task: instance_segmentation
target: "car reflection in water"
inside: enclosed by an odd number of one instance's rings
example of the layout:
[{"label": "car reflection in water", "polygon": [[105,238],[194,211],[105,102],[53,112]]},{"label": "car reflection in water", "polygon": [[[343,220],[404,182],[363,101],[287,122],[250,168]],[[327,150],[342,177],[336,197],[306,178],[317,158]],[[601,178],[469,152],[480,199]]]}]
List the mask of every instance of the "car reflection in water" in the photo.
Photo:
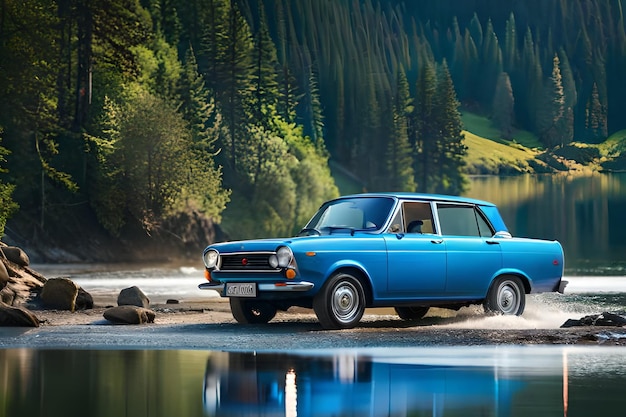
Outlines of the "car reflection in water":
[{"label": "car reflection in water", "polygon": [[207,365],[204,389],[204,405],[207,416],[257,415],[262,416],[328,416],[332,415],[375,416],[408,415],[412,413],[436,416],[447,415],[487,415],[506,416],[511,414],[512,398],[526,383],[507,376],[505,370],[495,366],[454,366],[415,364],[372,357],[362,357],[355,353],[346,353],[329,356],[300,356],[264,353],[221,352],[211,356]]}]

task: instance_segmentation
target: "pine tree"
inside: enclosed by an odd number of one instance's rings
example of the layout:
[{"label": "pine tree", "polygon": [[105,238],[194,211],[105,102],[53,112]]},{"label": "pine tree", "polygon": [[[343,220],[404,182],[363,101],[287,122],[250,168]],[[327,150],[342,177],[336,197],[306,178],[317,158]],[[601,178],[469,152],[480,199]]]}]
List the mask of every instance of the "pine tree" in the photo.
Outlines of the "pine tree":
[{"label": "pine tree", "polygon": [[505,44],[503,50],[503,67],[505,72],[509,73],[514,70],[515,70],[519,60],[517,45],[517,33],[515,19],[513,12],[512,11],[509,18],[506,22],[505,37]]},{"label": "pine tree", "polygon": [[586,105],[585,114],[585,126],[587,133],[587,138],[595,142],[607,136],[607,132],[606,113],[604,108],[602,105],[597,85],[595,82],[592,87],[592,92]]},{"label": "pine tree", "polygon": [[437,170],[438,176],[435,191],[447,194],[459,194],[464,191],[467,181],[463,174],[464,158],[468,148],[464,145],[463,127],[460,114],[458,109],[460,105],[457,99],[455,89],[445,59],[438,68],[437,79],[437,93],[434,103],[434,122],[437,127],[437,150],[439,154]]},{"label": "pine tree", "polygon": [[415,164],[414,169],[416,177],[417,191],[430,192],[435,191],[437,179],[435,173],[435,169],[439,163],[439,154],[437,150],[437,127],[434,123],[435,101],[437,93],[437,81],[435,69],[430,62],[426,62],[421,70],[417,81],[415,107],[412,119],[412,129],[410,142],[414,146],[415,158]]},{"label": "pine tree", "polygon": [[267,24],[263,2],[258,0],[258,15],[259,13],[258,26],[254,34],[253,67],[252,84],[253,92],[251,98],[252,115],[255,123],[261,123],[264,117],[263,113],[263,109],[269,106],[276,107],[279,101],[278,82],[279,63],[278,62],[276,48],[274,43],[270,36]]},{"label": "pine tree", "polygon": [[574,110],[578,101],[578,97],[576,85],[569,61],[568,57],[565,51],[562,49],[559,54],[560,60],[560,65],[564,98],[564,112],[560,127],[563,145],[569,143],[574,139],[574,132],[575,128],[574,123]]},{"label": "pine tree", "polygon": [[[7,184],[0,180],[0,238],[3,238],[6,222],[14,213],[18,209],[18,205],[12,200],[12,194],[16,186],[12,184]],[[6,162],[5,156],[9,154],[8,150],[1,146],[0,147],[0,173],[5,173],[8,171],[1,166]],[[2,127],[0,127],[0,144],[2,140]]]},{"label": "pine tree", "polygon": [[560,130],[565,112],[565,100],[560,69],[560,62],[558,57],[555,53],[553,60],[553,64],[552,73],[545,86],[543,98],[538,109],[538,132],[539,138],[544,145],[548,147],[553,147],[559,145],[563,145],[565,141],[562,130]]},{"label": "pine tree", "polygon": [[[296,107],[298,104],[298,89],[296,80],[294,76],[294,71],[301,70],[304,77],[306,73],[306,65],[298,65],[302,59],[311,66],[311,57],[305,40],[302,46],[297,46],[297,40],[289,1],[282,1],[278,0],[276,4],[277,48],[277,54],[280,65],[280,69],[278,77],[279,86],[278,88],[279,92],[277,108],[278,114],[285,120],[291,123],[296,120]],[[313,69],[308,69],[311,74]]]},{"label": "pine tree", "polygon": [[[248,138],[247,131],[250,121],[250,114],[253,90],[254,68],[252,60],[253,46],[252,36],[250,29],[239,8],[236,0],[217,0],[213,3],[214,9],[208,12],[211,17],[205,36],[203,53],[208,61],[207,71],[204,75],[212,91],[214,91],[228,130],[227,138],[230,143],[223,143],[223,152],[221,156],[230,172],[247,175],[238,164],[238,160],[246,155],[249,146],[256,147]],[[236,182],[236,177],[226,176],[226,178]]]},{"label": "pine tree", "polygon": [[407,77],[402,67],[399,68],[397,79],[397,83],[394,96],[392,116],[393,118],[393,129],[391,139],[387,147],[386,153],[387,169],[388,174],[386,177],[386,189],[397,191],[415,191],[416,187],[413,168],[413,153],[409,142],[408,131],[408,117],[412,111],[412,105]]},{"label": "pine tree", "polygon": [[492,121],[494,126],[498,128],[502,137],[509,140],[512,139],[514,118],[514,98],[510,80],[507,73],[503,71],[498,79],[494,96],[492,108]]},{"label": "pine tree", "polygon": [[201,149],[211,152],[214,144],[218,139],[221,126],[221,115],[218,113],[215,102],[206,89],[204,80],[198,71],[198,65],[192,48],[190,46],[185,56],[185,60],[181,79],[179,96],[181,97],[181,102],[180,111],[189,123],[193,142]]}]

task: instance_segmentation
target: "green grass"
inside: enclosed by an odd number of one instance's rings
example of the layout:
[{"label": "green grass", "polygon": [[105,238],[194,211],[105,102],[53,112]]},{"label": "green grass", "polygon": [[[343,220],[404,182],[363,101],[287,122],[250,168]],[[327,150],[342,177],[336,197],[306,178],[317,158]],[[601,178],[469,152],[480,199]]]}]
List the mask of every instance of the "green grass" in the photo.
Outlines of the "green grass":
[{"label": "green grass", "polygon": [[621,152],[626,151],[626,130],[623,130],[616,132],[610,136],[603,142],[597,145],[598,148],[602,156],[611,157],[618,156]]},{"label": "green grass", "polygon": [[466,172],[470,174],[500,174],[533,173],[538,166],[545,166],[543,162],[536,160],[542,146],[535,135],[527,131],[519,130],[514,133],[514,138],[510,141],[501,138],[499,130],[493,127],[490,120],[486,117],[464,111],[461,115],[465,130],[465,145],[469,148],[465,159],[467,166]]},{"label": "green grass", "polygon": [[466,172],[470,174],[502,174],[533,173],[537,164],[544,164],[536,160],[536,158],[539,152],[519,145],[510,145],[483,138],[471,132],[465,131],[465,144],[468,148],[467,154],[465,160],[467,165]]},{"label": "green grass", "polygon": [[519,144],[525,147],[541,149],[542,145],[537,137],[530,132],[523,130],[515,130],[513,140],[506,140],[502,138],[499,130],[492,125],[490,120],[486,117],[465,111],[462,111],[461,117],[465,130],[473,133],[474,135],[500,143],[507,144]]}]

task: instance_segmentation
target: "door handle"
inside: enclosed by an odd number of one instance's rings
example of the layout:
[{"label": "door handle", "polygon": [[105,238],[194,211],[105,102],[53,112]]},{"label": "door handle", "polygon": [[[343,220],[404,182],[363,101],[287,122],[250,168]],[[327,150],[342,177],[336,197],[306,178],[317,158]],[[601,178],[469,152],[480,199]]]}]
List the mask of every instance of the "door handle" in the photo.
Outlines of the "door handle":
[{"label": "door handle", "polygon": [[487,240],[486,243],[490,245],[499,245],[500,243],[496,241],[491,241]]},{"label": "door handle", "polygon": [[431,243],[435,244],[439,244],[443,243],[443,239],[436,239],[438,240],[433,239],[432,241],[431,239]]}]

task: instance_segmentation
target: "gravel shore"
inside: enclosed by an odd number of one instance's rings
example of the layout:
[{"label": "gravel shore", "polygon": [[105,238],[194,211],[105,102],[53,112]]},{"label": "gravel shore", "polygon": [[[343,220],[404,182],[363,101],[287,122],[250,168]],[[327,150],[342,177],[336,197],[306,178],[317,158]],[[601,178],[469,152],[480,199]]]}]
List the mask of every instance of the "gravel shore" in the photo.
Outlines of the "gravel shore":
[{"label": "gravel shore", "polygon": [[[278,349],[290,347],[308,346],[311,336],[315,341],[315,346],[346,347],[438,345],[549,344],[580,344],[626,346],[626,328],[588,326],[584,327],[561,328],[557,325],[559,317],[550,322],[533,320],[533,312],[527,312],[523,317],[487,317],[482,314],[479,307],[454,312],[433,308],[424,319],[408,323],[398,318],[391,309],[368,309],[359,326],[349,330],[326,331],[321,328],[313,312],[307,309],[293,308],[286,312],[281,312],[267,325],[239,325],[232,317],[227,299],[211,298],[206,300],[186,300],[176,303],[150,305],[156,315],[154,323],[142,325],[114,325],[103,318],[103,311],[115,304],[113,299],[96,300],[95,308],[76,312],[47,310],[33,311],[42,323],[40,328],[28,331],[29,338],[24,339],[25,335],[1,342],[0,346],[29,345],[37,336],[33,334],[40,331],[53,341],[54,334],[109,333],[114,336],[125,335],[124,341],[107,347],[119,348],[143,346],[147,343],[143,338],[162,337],[176,340],[154,340],[158,348],[192,348],[197,343],[203,347],[207,346],[207,341],[193,342],[211,334],[212,338],[209,345],[213,348],[238,350],[243,346],[252,349]],[[88,345],[99,344],[98,339]],[[160,336],[154,336],[156,331]]]}]

